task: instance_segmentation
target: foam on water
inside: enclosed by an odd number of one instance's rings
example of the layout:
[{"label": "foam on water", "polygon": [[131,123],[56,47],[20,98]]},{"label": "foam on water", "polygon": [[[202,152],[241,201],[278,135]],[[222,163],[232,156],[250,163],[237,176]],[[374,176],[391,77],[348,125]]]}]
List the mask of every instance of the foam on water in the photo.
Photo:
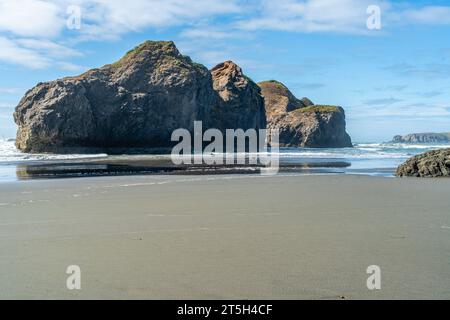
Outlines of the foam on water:
[{"label": "foam on water", "polygon": [[12,139],[4,140],[6,139],[0,139],[0,162],[4,163],[17,162],[37,161],[42,160],[68,160],[72,159],[95,158],[105,157],[108,155],[104,154],[85,155],[77,154],[66,154],[62,155],[52,154],[31,154],[23,153],[15,147],[15,141]]},{"label": "foam on water", "polygon": [[[356,159],[405,159],[420,153],[441,148],[450,148],[449,144],[412,144],[390,143],[357,143],[354,148],[344,148],[340,149],[330,148],[281,148],[278,154],[281,159],[305,158]],[[6,163],[11,162],[21,162],[45,160],[65,160],[89,158],[99,158],[106,157],[106,154],[83,155],[84,154],[66,154],[62,155],[54,154],[28,154],[20,152],[15,146],[14,140],[10,140],[0,139],[0,162]],[[147,155],[142,156],[127,156],[136,159],[143,157],[150,157]]]},{"label": "foam on water", "polygon": [[[450,144],[412,144],[390,143],[358,143],[352,148],[280,148],[278,153],[280,165],[315,164],[308,172],[321,173],[325,167],[327,172],[331,172],[393,176],[395,168],[407,159],[415,155],[431,150],[443,148],[450,148]],[[58,164],[68,160],[82,160],[76,162],[83,165],[82,159],[96,159],[105,158],[109,161],[119,160],[124,163],[136,161],[157,160],[170,161],[170,155],[123,155],[109,156],[105,154],[86,155],[80,154],[28,154],[20,152],[15,146],[14,140],[0,139],[0,181],[13,180],[16,176],[16,167],[40,164],[40,162]],[[214,158],[227,156],[225,154],[216,154],[209,155]],[[349,166],[330,166],[336,163],[345,163]],[[268,155],[262,153],[246,155],[251,157],[255,156]]]}]

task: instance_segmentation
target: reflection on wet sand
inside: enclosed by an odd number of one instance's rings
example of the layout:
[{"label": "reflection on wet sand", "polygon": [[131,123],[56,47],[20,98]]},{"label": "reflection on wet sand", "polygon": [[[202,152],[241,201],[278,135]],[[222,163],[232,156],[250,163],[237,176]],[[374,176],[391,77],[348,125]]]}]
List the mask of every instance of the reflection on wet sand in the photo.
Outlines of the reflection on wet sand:
[{"label": "reflection on wet sand", "polygon": [[[139,175],[187,175],[218,174],[259,174],[264,165],[251,165],[247,164],[243,165],[235,164],[211,165],[203,164],[199,165],[193,164],[174,165],[170,159],[144,159],[136,160],[124,159],[108,159],[60,161],[41,163],[36,163],[18,164],[16,167],[16,175],[19,180],[36,179],[81,177],[98,176],[116,176]],[[280,168],[279,172],[292,173],[320,173],[333,172],[337,169],[350,167],[350,163],[338,161],[334,162],[312,161],[306,161],[297,163],[280,163]]]}]

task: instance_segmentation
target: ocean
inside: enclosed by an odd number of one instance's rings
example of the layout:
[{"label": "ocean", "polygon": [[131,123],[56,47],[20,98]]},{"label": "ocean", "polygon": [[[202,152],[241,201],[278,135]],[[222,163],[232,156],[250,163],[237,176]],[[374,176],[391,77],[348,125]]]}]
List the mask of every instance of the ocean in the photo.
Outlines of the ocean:
[{"label": "ocean", "polygon": [[[83,155],[79,154],[27,154],[16,150],[13,139],[0,139],[0,182],[24,180],[39,178],[54,178],[108,175],[150,174],[199,174],[232,173],[256,173],[255,169],[247,166],[209,167],[194,166],[181,170],[172,164],[168,155],[117,155],[111,156],[104,154]],[[280,173],[291,174],[358,174],[380,176],[394,176],[396,168],[407,159],[415,155],[431,150],[442,148],[450,148],[450,144],[410,144],[388,143],[355,143],[353,148],[332,149],[296,148],[283,148],[279,149]]]}]

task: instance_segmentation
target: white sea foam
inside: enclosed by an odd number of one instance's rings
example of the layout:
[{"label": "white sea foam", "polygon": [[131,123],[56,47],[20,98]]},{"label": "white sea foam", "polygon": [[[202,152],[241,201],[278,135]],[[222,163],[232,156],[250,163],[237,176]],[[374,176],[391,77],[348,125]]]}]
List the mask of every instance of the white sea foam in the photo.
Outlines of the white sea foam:
[{"label": "white sea foam", "polygon": [[[300,148],[280,148],[278,154],[279,158],[288,160],[298,158],[332,159],[363,160],[389,159],[396,160],[406,159],[417,154],[430,150],[442,148],[450,148],[450,144],[414,144],[392,143],[357,143],[354,148],[328,148],[322,149]],[[66,154],[62,155],[54,154],[28,154],[20,152],[15,146],[14,140],[10,140],[0,139],[0,163],[21,162],[48,160],[63,160],[106,157],[106,154],[83,155],[79,154]],[[170,157],[166,155],[140,155],[134,155],[132,156],[114,156],[121,158],[127,157],[131,160],[138,160],[142,158],[166,158]],[[223,156],[226,154],[214,154],[210,156],[217,157]]]},{"label": "white sea foam", "polygon": [[366,148],[371,149],[375,148],[386,149],[431,149],[450,148],[450,144],[418,144],[396,143],[358,143],[360,144],[355,144],[355,147],[360,148]]},{"label": "white sea foam", "polygon": [[28,161],[49,160],[68,160],[72,159],[95,158],[104,157],[108,155],[104,154],[84,155],[78,154],[66,154],[62,155],[54,154],[30,154],[24,153],[18,150],[15,146],[15,141],[10,139],[11,140],[0,139],[0,162],[24,162]]}]

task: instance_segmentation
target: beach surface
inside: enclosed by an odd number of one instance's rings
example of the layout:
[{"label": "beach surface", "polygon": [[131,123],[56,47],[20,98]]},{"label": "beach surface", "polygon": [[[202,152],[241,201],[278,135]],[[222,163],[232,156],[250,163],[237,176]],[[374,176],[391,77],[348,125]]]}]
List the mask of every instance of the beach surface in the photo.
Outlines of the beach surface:
[{"label": "beach surface", "polygon": [[[0,184],[0,299],[304,299],[450,299],[450,179],[403,179],[349,175],[289,175],[283,176],[227,175],[223,176],[163,176],[101,177],[20,181]],[[71,264],[81,267],[81,290],[67,290],[66,285],[66,270]],[[368,290],[366,283],[369,276],[366,271],[371,264],[381,267],[381,290]]]}]

